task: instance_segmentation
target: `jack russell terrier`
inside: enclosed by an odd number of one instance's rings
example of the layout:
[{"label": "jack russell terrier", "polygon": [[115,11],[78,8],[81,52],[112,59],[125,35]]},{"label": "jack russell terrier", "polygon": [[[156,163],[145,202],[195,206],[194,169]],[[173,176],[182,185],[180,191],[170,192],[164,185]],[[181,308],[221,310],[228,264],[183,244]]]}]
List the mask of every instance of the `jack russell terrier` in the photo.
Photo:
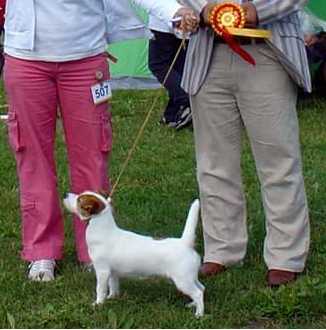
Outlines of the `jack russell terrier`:
[{"label": "jack russell terrier", "polygon": [[[198,272],[201,262],[200,257],[194,249],[195,233],[200,207],[199,200],[195,200],[190,208],[184,230],[181,238],[169,238],[158,240],[148,236],[144,236],[119,228],[114,220],[110,198],[106,198],[97,193],[87,191],[79,195],[69,194],[64,200],[65,207],[71,212],[78,215],[82,220],[89,221],[86,231],[86,240],[88,247],[88,251],[94,267],[97,279],[96,298],[95,304],[102,304],[106,298],[110,299],[118,296],[120,292],[119,287],[119,281],[120,277],[137,276],[161,276],[171,279],[179,290],[192,299],[188,307],[195,307],[195,317],[201,317],[204,313],[204,286],[198,281]],[[106,294],[109,286],[109,295]]]}]

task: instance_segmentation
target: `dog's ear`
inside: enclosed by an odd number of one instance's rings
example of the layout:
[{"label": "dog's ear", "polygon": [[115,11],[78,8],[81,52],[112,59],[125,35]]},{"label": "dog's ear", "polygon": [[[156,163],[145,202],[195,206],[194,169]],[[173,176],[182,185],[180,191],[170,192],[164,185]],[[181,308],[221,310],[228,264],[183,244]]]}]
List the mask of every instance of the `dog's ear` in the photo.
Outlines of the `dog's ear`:
[{"label": "dog's ear", "polygon": [[82,212],[84,216],[88,216],[90,217],[93,215],[99,214],[101,211],[105,209],[106,205],[99,199],[92,195],[86,195],[88,194],[84,195],[83,195],[78,198],[78,202],[80,209]]}]

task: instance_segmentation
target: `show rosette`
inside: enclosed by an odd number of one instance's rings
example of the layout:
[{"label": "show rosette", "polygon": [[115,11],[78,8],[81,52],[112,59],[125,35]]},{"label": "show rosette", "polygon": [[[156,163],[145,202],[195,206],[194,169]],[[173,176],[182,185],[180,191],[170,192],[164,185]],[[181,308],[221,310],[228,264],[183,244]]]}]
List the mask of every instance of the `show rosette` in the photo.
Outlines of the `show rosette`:
[{"label": "show rosette", "polygon": [[241,6],[235,3],[228,2],[224,3],[215,5],[211,11],[209,19],[211,25],[213,29],[217,34],[222,36],[224,29],[234,28],[238,28],[240,29],[244,27],[245,23],[245,13]]},{"label": "show rosette", "polygon": [[255,65],[255,61],[249,53],[242,48],[241,48],[239,43],[233,36],[247,37],[252,38],[264,38],[266,39],[271,37],[271,32],[267,30],[257,29],[252,29],[244,28],[246,21],[246,14],[243,8],[239,4],[231,2],[226,2],[215,5],[209,15],[209,21],[211,26],[215,33],[225,40],[228,45],[245,60],[251,64]]}]

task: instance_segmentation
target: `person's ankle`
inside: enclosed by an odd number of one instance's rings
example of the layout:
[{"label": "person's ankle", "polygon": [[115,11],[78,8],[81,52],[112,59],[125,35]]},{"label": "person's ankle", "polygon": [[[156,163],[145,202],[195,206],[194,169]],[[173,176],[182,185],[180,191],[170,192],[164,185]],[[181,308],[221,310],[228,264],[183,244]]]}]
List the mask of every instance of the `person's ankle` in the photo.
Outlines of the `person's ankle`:
[{"label": "person's ankle", "polygon": [[79,263],[81,271],[86,272],[92,272],[94,269],[93,263],[90,261],[79,261]]}]

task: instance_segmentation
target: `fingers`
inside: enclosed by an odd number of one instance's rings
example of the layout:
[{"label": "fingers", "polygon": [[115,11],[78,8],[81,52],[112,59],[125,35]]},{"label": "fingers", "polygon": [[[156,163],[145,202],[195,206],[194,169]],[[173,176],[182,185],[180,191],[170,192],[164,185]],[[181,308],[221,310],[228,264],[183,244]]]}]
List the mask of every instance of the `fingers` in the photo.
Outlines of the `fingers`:
[{"label": "fingers", "polygon": [[199,18],[193,13],[186,13],[183,17],[180,25],[180,29],[185,32],[194,32],[197,30],[199,23]]},{"label": "fingers", "polygon": [[199,25],[199,17],[192,9],[188,8],[182,8],[176,13],[175,17],[180,17],[180,21],[176,25],[177,29],[180,30],[185,33],[194,32],[198,29]]}]

